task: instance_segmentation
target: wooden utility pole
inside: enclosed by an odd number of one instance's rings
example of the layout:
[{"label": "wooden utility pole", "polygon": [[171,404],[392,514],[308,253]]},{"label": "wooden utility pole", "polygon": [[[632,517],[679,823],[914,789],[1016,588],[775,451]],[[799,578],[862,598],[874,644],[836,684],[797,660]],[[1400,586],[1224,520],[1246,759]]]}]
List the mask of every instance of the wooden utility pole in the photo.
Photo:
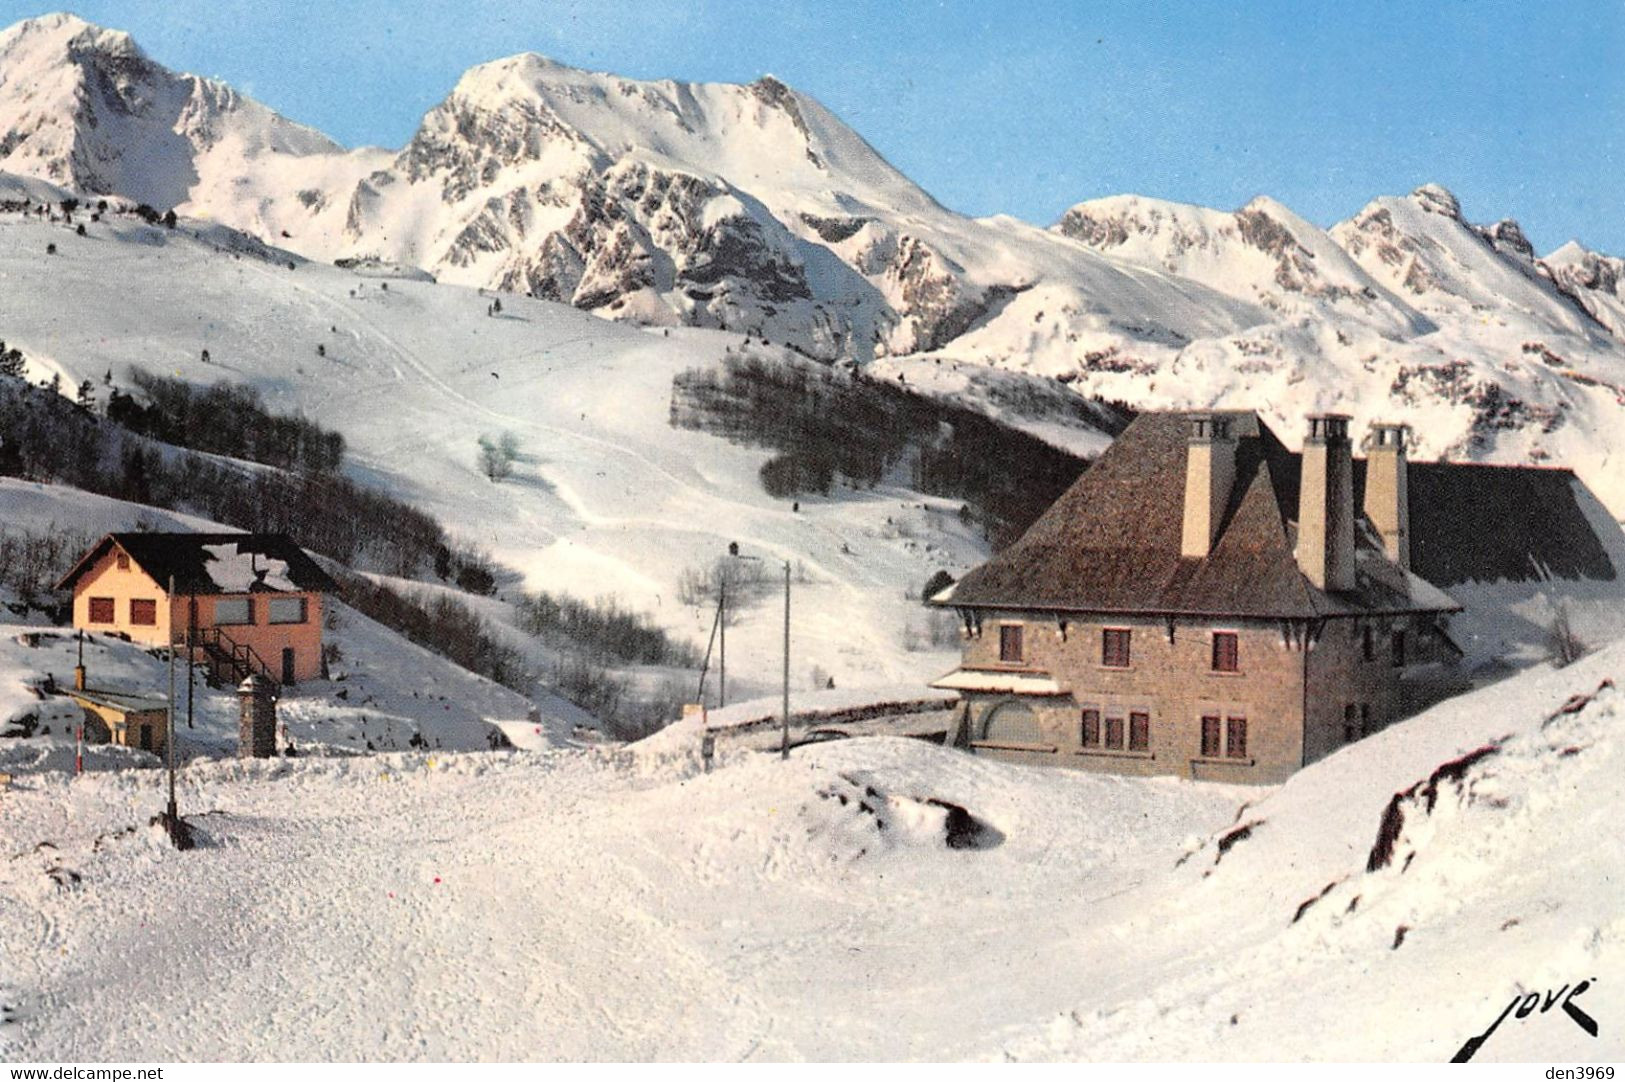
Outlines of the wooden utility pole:
[{"label": "wooden utility pole", "polygon": [[721,577],[719,590],[718,629],[719,637],[719,708],[726,706],[726,597],[727,574],[726,571]]},{"label": "wooden utility pole", "polygon": [[[169,629],[168,674],[169,685],[168,706],[166,713],[166,738],[165,745],[168,775],[168,798],[167,813],[172,834],[177,817],[177,809],[174,758],[175,731],[174,718],[176,703],[176,678],[175,667],[174,630],[172,625]],[[170,575],[168,597],[173,600],[175,588],[174,576]]]},{"label": "wooden utility pole", "polygon": [[195,678],[194,632],[196,619],[196,596],[188,596],[188,620],[186,636],[186,651],[188,684],[187,689],[187,724],[189,729],[194,728],[194,700]]},{"label": "wooden utility pole", "polygon": [[166,827],[173,843],[179,849],[190,848],[190,841],[186,838],[178,814],[176,793],[175,756],[175,710],[176,706],[175,641],[175,630],[172,625],[172,600],[175,595],[175,582],[172,574],[169,579],[168,598],[171,602],[168,635],[169,646],[168,657],[169,694],[166,712],[166,736],[165,747],[168,776],[168,801],[165,815]]},{"label": "wooden utility pole", "polygon": [[781,748],[781,759],[787,760],[789,748],[789,684],[790,662],[790,608],[791,566],[789,560],[785,560],[784,632],[783,637],[783,686]]}]

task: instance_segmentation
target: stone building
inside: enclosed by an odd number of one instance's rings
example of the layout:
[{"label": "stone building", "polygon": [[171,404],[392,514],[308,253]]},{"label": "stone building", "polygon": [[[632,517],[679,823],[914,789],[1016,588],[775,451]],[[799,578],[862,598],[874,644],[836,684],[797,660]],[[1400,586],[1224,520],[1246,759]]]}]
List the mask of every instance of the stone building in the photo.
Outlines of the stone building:
[{"label": "stone building", "polygon": [[[1164,774],[1233,782],[1269,783],[1464,686],[1447,621],[1460,607],[1440,585],[1520,574],[1531,560],[1609,561],[1578,515],[1556,505],[1577,483],[1569,471],[1408,463],[1402,426],[1373,425],[1363,460],[1355,460],[1345,415],[1312,415],[1301,455],[1290,452],[1254,412],[1143,413],[1019,541],[931,599],[959,613],[966,642],[961,666],[934,683],[963,694],[956,742],[984,754],[1119,773]],[[1530,538],[1523,519],[1544,500],[1558,531],[1579,520],[1574,538]],[[1613,579],[1613,566],[1587,570]]]},{"label": "stone building", "polygon": [[73,591],[73,625],[83,630],[118,635],[146,645],[183,647],[190,637],[198,661],[209,664],[218,679],[235,684],[253,673],[282,685],[320,677],[322,670],[323,597],[337,585],[303,550],[282,534],[129,532],[108,534],[95,544],[57,585]]}]

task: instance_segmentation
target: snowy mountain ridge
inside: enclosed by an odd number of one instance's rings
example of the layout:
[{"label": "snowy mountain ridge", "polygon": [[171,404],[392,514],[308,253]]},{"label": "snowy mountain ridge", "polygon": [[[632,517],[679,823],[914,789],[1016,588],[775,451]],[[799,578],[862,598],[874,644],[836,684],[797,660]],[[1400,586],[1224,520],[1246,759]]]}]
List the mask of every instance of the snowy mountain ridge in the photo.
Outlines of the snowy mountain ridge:
[{"label": "snowy mountain ridge", "polygon": [[1540,259],[1514,221],[1471,225],[1454,196],[1436,184],[1378,200],[1326,231],[1264,196],[1231,213],[1128,195],[1079,203],[1047,230],[1005,217],[972,219],[943,208],[817,101],[768,76],[746,85],[643,81],[580,70],[528,53],[470,68],[401,150],[347,150],[212,81],[172,73],[144,57],[127,36],[66,16],[45,16],[0,32],[0,167],[92,193],[115,193],[242,230],[311,258],[416,266],[450,283],[528,294],[636,325],[723,328],[785,344],[817,358],[872,363],[897,378],[931,382],[949,365],[990,366],[1063,381],[1079,392],[1147,407],[1261,407],[1286,438],[1297,438],[1303,413],[1322,408],[1413,424],[1417,456],[1573,465],[1618,515],[1625,512],[1625,305],[1617,259],[1570,245]]}]

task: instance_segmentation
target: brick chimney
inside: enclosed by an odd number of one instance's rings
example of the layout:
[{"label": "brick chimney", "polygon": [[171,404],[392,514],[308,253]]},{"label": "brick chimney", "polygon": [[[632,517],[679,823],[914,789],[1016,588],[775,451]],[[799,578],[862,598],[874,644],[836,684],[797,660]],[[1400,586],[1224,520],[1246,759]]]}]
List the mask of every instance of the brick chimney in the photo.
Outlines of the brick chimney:
[{"label": "brick chimney", "polygon": [[1355,587],[1354,516],[1352,484],[1352,449],[1348,434],[1349,416],[1341,414],[1317,414],[1308,416],[1309,430],[1303,446],[1296,558],[1302,572],[1314,586],[1327,591],[1350,591]]},{"label": "brick chimney", "polygon": [[1231,418],[1220,414],[1193,414],[1187,418],[1187,450],[1181,556],[1185,558],[1204,558],[1210,554],[1231,494],[1235,473],[1236,442],[1231,430]]},{"label": "brick chimney", "polygon": [[1408,429],[1405,424],[1374,422],[1371,426],[1367,455],[1364,512],[1381,537],[1387,557],[1408,570],[1410,566],[1410,543],[1408,505],[1408,471],[1405,445]]}]

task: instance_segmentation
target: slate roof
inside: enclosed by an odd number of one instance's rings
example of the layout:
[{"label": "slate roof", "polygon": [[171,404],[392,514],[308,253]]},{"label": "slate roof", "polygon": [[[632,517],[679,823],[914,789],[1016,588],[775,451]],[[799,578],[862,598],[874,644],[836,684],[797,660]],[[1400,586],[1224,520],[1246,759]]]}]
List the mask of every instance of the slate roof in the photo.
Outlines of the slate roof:
[{"label": "slate roof", "polygon": [[[1618,574],[1598,529],[1580,503],[1581,484],[1569,468],[1513,467],[1472,464],[1411,462],[1408,468],[1412,569],[1433,584],[1446,588],[1463,582],[1538,581],[1550,578],[1613,581]],[[1363,501],[1365,461],[1356,459],[1354,483],[1357,506]]]},{"label": "slate roof", "polygon": [[[173,575],[176,594],[214,594],[235,592],[212,578],[209,567],[216,560],[208,548],[221,545],[239,554],[250,554],[286,564],[285,577],[299,591],[337,592],[337,583],[287,535],[278,533],[195,533],[127,532],[106,534],[57,585],[57,589],[71,589],[105,552],[115,544],[128,553],[136,565],[166,590]],[[270,589],[263,586],[249,586],[250,593]]]},{"label": "slate roof", "polygon": [[1254,413],[1227,411],[1238,439],[1235,481],[1213,550],[1204,560],[1180,555],[1188,413],[1141,414],[1059,500],[1015,543],[933,599],[943,605],[1060,611],[1283,618],[1451,610],[1460,607],[1438,588],[1460,582],[1541,576],[1545,573],[1612,580],[1616,571],[1575,495],[1577,482],[1569,470],[1417,463],[1409,464],[1412,569],[1409,574],[1387,559],[1359,511],[1363,497],[1364,461],[1355,460],[1354,496],[1357,515],[1356,590],[1329,594],[1310,585],[1293,558],[1301,462]]}]

